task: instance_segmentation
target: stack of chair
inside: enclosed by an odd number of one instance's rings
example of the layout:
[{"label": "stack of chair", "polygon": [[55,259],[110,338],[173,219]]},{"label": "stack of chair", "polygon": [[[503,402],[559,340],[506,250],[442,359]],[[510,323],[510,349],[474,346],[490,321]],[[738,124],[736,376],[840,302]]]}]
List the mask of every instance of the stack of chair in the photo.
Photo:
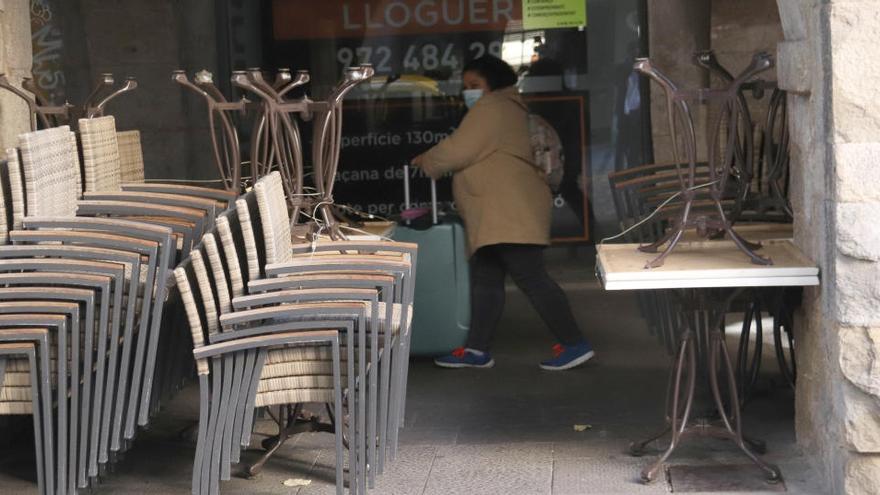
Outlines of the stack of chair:
[{"label": "stack of chair", "polygon": [[145,182],[145,176],[143,154],[140,131],[136,130],[129,130],[125,131],[117,131],[117,137],[119,161],[120,178],[123,184],[128,183],[134,183],[136,184]]},{"label": "stack of chair", "polygon": [[[201,391],[198,443],[193,475],[193,493],[216,493],[250,439],[257,409],[280,407],[278,435],[267,443],[267,455],[251,468],[252,473],[298,429],[297,415],[305,402],[327,403],[337,441],[337,490],[342,493],[347,461],[349,493],[365,493],[396,453],[398,432],[403,422],[416,246],[382,241],[319,241],[305,245],[293,245],[283,188],[278,172],[267,175],[228,209],[214,199],[166,192],[131,193],[117,188],[119,161],[112,116],[80,121],[85,176],[81,178],[75,136],[65,126],[21,135],[20,149],[8,149],[0,195],[9,191],[11,225],[1,222],[0,277],[0,414],[30,414],[34,419],[40,493],[71,493],[90,486],[134,440],[138,426],[147,427],[159,401],[181,386],[195,360]],[[182,333],[173,306],[179,298],[192,332]],[[177,294],[165,292],[172,269]],[[193,354],[180,351],[183,339],[192,341]],[[0,219],[7,219],[4,196]]]},{"label": "stack of chair", "polygon": [[[414,245],[381,241],[331,241],[299,246],[293,245],[280,174],[274,172],[256,182],[254,190],[238,199],[235,212],[226,212],[217,219],[215,233],[206,234],[185,265],[175,270],[179,290],[187,308],[197,358],[203,354],[197,349],[264,335],[295,331],[306,332],[307,342],[295,344],[273,340],[264,348],[235,349],[199,365],[202,415],[193,482],[194,494],[215,492],[216,480],[230,477],[230,464],[239,460],[239,449],[250,444],[254,408],[279,406],[278,435],[264,443],[268,453],[248,470],[253,475],[298,427],[296,415],[304,402],[327,403],[337,436],[337,458],[341,460],[343,444],[348,445],[349,493],[364,493],[384,467],[387,452],[394,457],[403,414],[416,249]],[[337,461],[337,491],[343,490],[342,461]],[[211,416],[218,403],[227,415]],[[312,337],[314,330],[332,331],[332,336],[322,333]],[[338,339],[339,353],[333,351],[332,339]]]},{"label": "stack of chair", "polygon": [[166,193],[213,200],[217,203],[217,207],[220,212],[229,206],[238,196],[238,187],[233,190],[209,187],[202,187],[190,184],[176,182],[172,183],[165,183],[160,180],[145,179],[144,164],[140,131],[136,130],[116,131],[118,147],[118,166],[119,182],[118,189],[125,191],[137,191],[155,193]]},{"label": "stack of chair", "polygon": [[[0,239],[11,244],[0,246],[0,343],[5,351],[0,367],[0,414],[32,414],[38,427],[35,437],[41,493],[70,493],[89,486],[134,438],[137,425],[146,426],[155,407],[156,362],[169,356],[159,348],[168,273],[185,255],[195,239],[213,225],[214,201],[202,210],[184,205],[186,198],[146,198],[142,195],[108,199],[94,196],[81,201],[81,187],[113,181],[106,167],[119,165],[114,140],[92,134],[94,122],[112,123],[112,118],[81,120],[86,177],[81,178],[76,138],[66,126],[21,135],[19,148],[8,149],[3,178],[3,210],[0,219]],[[185,361],[178,358],[169,384],[178,384],[189,371]],[[6,198],[11,206],[11,231],[7,222]]]}]

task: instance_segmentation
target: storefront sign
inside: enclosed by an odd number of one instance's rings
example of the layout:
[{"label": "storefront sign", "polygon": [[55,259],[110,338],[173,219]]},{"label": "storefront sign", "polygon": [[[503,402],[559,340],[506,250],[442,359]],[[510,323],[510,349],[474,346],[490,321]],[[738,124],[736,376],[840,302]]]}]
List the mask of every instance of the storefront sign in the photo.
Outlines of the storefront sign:
[{"label": "storefront sign", "polygon": [[529,30],[562,28],[581,27],[587,24],[586,4],[585,0],[522,0],[523,28]]},{"label": "storefront sign", "polygon": [[443,42],[435,42],[428,39],[417,39],[410,37],[409,43],[382,43],[378,44],[360,43],[349,46],[344,42],[340,42],[336,52],[336,61],[344,67],[365,63],[372,64],[378,75],[409,73],[418,73],[426,71],[454,71],[463,67],[466,60],[478,58],[486,54],[501,57],[502,41],[485,41],[474,38],[459,37]]},{"label": "storefront sign", "polygon": [[545,29],[579,27],[587,25],[586,0],[322,0],[273,0],[273,32],[276,40],[332,38],[362,38],[374,36],[484,31],[504,31],[510,23],[522,21],[525,29]]},{"label": "storefront sign", "polygon": [[364,38],[391,35],[427,34],[457,32],[492,31],[504,31],[510,22],[522,19],[521,0],[321,0],[273,0],[273,32],[276,40],[335,38]]}]

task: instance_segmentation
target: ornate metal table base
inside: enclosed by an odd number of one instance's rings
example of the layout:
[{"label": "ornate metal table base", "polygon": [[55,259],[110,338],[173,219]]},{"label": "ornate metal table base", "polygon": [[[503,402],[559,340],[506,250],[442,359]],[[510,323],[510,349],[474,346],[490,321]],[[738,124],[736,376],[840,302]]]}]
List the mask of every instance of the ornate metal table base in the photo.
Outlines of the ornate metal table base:
[{"label": "ornate metal table base", "polygon": [[694,227],[702,238],[710,238],[710,232],[723,232],[735,243],[737,247],[751,259],[753,263],[761,265],[772,265],[772,260],[753,252],[761,248],[761,244],[747,241],[733,229],[724,212],[720,202],[720,196],[714,195],[712,199],[717,207],[719,220],[702,215],[695,218],[691,216],[691,210],[694,199],[694,191],[686,191],[684,195],[685,201],[682,215],[676,227],[672,228],[670,232],[654,243],[638,247],[640,251],[648,253],[658,253],[660,246],[669,243],[660,255],[646,264],[645,269],[661,267],[666,259],[676,246],[686,230]]},{"label": "ornate metal table base", "polygon": [[[710,318],[696,317],[696,325],[683,321],[685,329],[681,336],[670,378],[667,394],[667,428],[658,435],[632,445],[630,451],[633,456],[642,456],[648,444],[671,432],[670,443],[657,460],[642,470],[641,477],[646,483],[655,480],[664,463],[684,440],[690,437],[699,436],[730,440],[766,474],[769,482],[781,481],[781,473],[777,467],[769,464],[757,455],[766,451],[763,442],[749,439],[743,434],[740,410],[740,403],[734,368],[728,352],[724,334],[721,330],[725,315],[732,301],[741,290],[734,290],[728,296],[715,299],[702,297],[699,291],[686,290],[682,299],[687,306],[704,306],[696,312],[710,312]],[[701,369],[705,371],[718,419],[692,418],[698,382]],[[728,395],[727,400],[722,396],[722,389],[726,386]],[[703,322],[711,322],[710,326],[703,326]],[[685,315],[681,320],[688,320]]]},{"label": "ornate metal table base", "polygon": [[[668,233],[652,244],[640,247],[640,251],[655,253],[662,245],[667,245],[661,254],[646,264],[645,268],[660,267],[682,238],[685,230],[694,229],[705,238],[724,232],[755,264],[772,265],[771,260],[753,252],[761,246],[748,242],[733,230],[732,226],[752,178],[752,156],[740,146],[745,137],[749,140],[744,149],[751,150],[751,129],[747,106],[741,92],[742,86],[757,75],[773,66],[772,58],[767,53],[757,53],[751,63],[735,78],[731,77],[724,89],[703,88],[692,90],[681,89],[648,59],[636,59],[634,70],[648,77],[662,87],[666,98],[667,118],[672,144],[672,151],[678,186],[677,196],[681,196],[681,212],[674,221]],[[707,179],[698,172],[698,139],[692,106],[711,104],[718,108],[718,115],[709,127]],[[708,191],[709,212],[697,213],[694,208],[698,190]],[[729,216],[721,203],[725,198],[734,199],[736,203]]]}]

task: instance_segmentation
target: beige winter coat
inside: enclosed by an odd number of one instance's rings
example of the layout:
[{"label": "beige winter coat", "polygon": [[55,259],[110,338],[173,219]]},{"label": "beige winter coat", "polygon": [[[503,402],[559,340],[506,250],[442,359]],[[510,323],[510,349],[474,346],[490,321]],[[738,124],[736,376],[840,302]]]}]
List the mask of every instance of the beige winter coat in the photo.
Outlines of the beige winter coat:
[{"label": "beige winter coat", "polygon": [[533,165],[527,111],[514,87],[491,92],[482,97],[467,113],[458,129],[449,137],[425,153],[421,166],[428,175],[437,178],[448,172],[453,172],[453,196],[466,228],[470,255],[483,246],[503,243],[549,245],[552,199],[550,190],[541,171]]}]

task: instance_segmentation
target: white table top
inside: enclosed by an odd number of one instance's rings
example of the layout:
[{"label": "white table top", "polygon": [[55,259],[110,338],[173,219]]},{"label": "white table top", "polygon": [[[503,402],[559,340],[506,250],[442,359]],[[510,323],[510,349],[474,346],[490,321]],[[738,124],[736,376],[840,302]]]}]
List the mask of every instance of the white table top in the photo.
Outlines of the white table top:
[{"label": "white table top", "polygon": [[683,288],[742,287],[814,286],[819,284],[818,267],[811,261],[789,240],[763,241],[763,247],[756,252],[771,259],[774,264],[768,266],[753,264],[748,256],[737,248],[732,241],[680,242],[666,259],[662,268],[644,269],[647,262],[657,257],[660,253],[643,253],[637,250],[638,244],[607,244],[597,246],[597,275],[606,290],[672,289]]}]

